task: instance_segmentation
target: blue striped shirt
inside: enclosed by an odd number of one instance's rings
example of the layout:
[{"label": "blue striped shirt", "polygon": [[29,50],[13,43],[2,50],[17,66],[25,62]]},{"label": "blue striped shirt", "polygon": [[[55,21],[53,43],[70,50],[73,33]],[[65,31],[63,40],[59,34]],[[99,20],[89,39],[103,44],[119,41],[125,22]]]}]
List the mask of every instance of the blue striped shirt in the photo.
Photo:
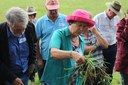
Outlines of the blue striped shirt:
[{"label": "blue striped shirt", "polygon": [[[87,37],[82,34],[81,36],[83,36],[85,43],[85,47],[88,46],[94,46],[96,43],[96,38],[94,34],[89,31],[88,33],[88,37]],[[95,58],[100,62],[98,63],[102,65],[103,64],[103,60],[104,56],[103,58],[102,48],[100,46],[98,47],[93,51],[92,50],[91,57]],[[85,52],[85,54],[86,54],[86,53]]]}]

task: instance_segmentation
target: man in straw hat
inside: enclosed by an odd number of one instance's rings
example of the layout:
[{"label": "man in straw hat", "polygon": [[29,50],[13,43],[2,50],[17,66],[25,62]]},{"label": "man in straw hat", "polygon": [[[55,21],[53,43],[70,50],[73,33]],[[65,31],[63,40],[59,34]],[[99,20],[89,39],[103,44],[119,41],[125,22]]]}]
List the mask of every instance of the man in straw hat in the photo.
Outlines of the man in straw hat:
[{"label": "man in straw hat", "polygon": [[34,7],[33,6],[29,6],[26,10],[28,14],[29,19],[30,23],[31,21],[34,25],[37,19],[36,18],[36,16],[37,13]]},{"label": "man in straw hat", "polygon": [[95,23],[96,21],[95,27],[96,25],[96,29],[97,27],[99,31],[108,42],[109,44],[108,48],[103,50],[103,54],[105,59],[104,61],[105,61],[107,67],[106,72],[112,77],[113,70],[116,54],[117,49],[116,46],[116,24],[118,23],[119,19],[118,15],[122,14],[121,13],[121,5],[118,1],[114,1],[112,2],[107,2],[106,5],[108,9],[106,11],[96,15],[94,18]]},{"label": "man in straw hat", "polygon": [[37,59],[39,71],[38,74],[39,72],[39,78],[41,78],[43,72],[43,68],[47,59],[48,59],[48,54],[49,42],[54,31],[60,28],[62,28],[68,25],[65,18],[65,15],[58,13],[58,10],[60,6],[58,0],[46,0],[45,6],[47,13],[47,14],[38,19],[36,25],[35,23],[36,28],[36,32],[38,40],[41,40],[40,44],[41,42],[40,46],[38,42],[37,45]]}]

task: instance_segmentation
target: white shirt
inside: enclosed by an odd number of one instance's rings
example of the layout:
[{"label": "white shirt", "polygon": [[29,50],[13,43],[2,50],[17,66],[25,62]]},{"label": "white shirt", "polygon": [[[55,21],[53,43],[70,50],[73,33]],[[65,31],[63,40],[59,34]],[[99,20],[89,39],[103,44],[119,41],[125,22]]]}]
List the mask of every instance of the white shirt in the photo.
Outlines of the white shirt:
[{"label": "white shirt", "polygon": [[116,26],[119,21],[119,17],[117,16],[116,16],[112,19],[111,20],[107,17],[106,12],[103,12],[95,16],[93,20],[97,23],[95,25],[98,30],[108,42],[110,46],[111,45],[112,45],[116,43]]}]

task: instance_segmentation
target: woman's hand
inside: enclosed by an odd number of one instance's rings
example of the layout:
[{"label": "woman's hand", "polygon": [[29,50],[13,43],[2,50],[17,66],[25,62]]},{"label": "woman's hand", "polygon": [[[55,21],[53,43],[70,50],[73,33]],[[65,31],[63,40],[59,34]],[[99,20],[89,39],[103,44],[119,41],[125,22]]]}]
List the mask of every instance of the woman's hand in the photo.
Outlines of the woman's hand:
[{"label": "woman's hand", "polygon": [[71,51],[71,55],[73,59],[74,59],[76,63],[81,64],[85,63],[85,57],[78,53],[79,52]]}]

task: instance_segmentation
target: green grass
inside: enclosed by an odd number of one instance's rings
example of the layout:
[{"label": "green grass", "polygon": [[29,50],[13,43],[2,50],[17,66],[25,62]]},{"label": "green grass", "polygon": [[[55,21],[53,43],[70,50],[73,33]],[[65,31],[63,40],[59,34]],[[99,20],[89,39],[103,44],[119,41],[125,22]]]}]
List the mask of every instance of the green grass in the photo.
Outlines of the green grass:
[{"label": "green grass", "polygon": [[121,78],[119,73],[118,72],[114,72],[113,74],[113,78],[112,83],[111,85],[121,85]]},{"label": "green grass", "polygon": [[[111,85],[121,85],[121,83],[120,74],[118,72],[114,72],[113,75],[113,79]],[[36,72],[35,80],[35,84],[33,85],[40,85],[40,84],[37,73]],[[31,85],[31,82],[29,80],[29,85]]]},{"label": "green grass", "polygon": [[[61,5],[60,10],[59,8],[59,12],[60,12],[67,15],[71,14],[73,10],[78,9],[83,9],[87,10],[93,14],[93,16],[99,13],[100,12],[105,11],[107,7],[105,6],[105,2],[109,2],[114,0],[59,0]],[[46,12],[44,4],[45,4],[45,0],[0,0],[0,22],[2,22],[6,20],[5,17],[6,12],[10,7],[17,6],[22,7],[20,8],[26,9],[28,5],[29,6],[34,6],[36,8],[37,12],[37,18],[41,17],[42,15],[46,14]],[[113,76],[114,76],[112,83],[112,85],[122,85],[120,84],[121,80],[120,82],[120,77],[119,73],[115,73],[115,71]],[[128,0],[117,0],[120,1],[122,4],[122,11],[125,12],[126,12],[126,11],[128,8]],[[36,76],[36,81],[35,85],[39,85],[39,83],[37,75]],[[124,15],[120,16],[121,17]]]},{"label": "green grass", "polygon": [[[94,15],[98,14],[98,13],[106,10],[105,2],[109,2],[114,0],[60,0],[61,7],[60,7],[59,11],[64,14],[68,15],[72,13],[73,10],[78,9],[84,9],[89,11]],[[14,6],[18,6],[24,8],[22,9],[26,9],[28,5],[29,6],[33,6],[36,7],[37,13],[38,11],[37,16],[38,18],[45,14],[46,12],[44,4],[45,4],[45,0],[0,0],[1,1],[0,6],[1,6],[0,9],[0,22],[5,21],[5,16],[6,12],[10,7]],[[122,8],[123,12],[126,12],[127,8],[128,10],[127,4],[128,6],[128,0],[117,0],[120,1],[122,4]]]}]

